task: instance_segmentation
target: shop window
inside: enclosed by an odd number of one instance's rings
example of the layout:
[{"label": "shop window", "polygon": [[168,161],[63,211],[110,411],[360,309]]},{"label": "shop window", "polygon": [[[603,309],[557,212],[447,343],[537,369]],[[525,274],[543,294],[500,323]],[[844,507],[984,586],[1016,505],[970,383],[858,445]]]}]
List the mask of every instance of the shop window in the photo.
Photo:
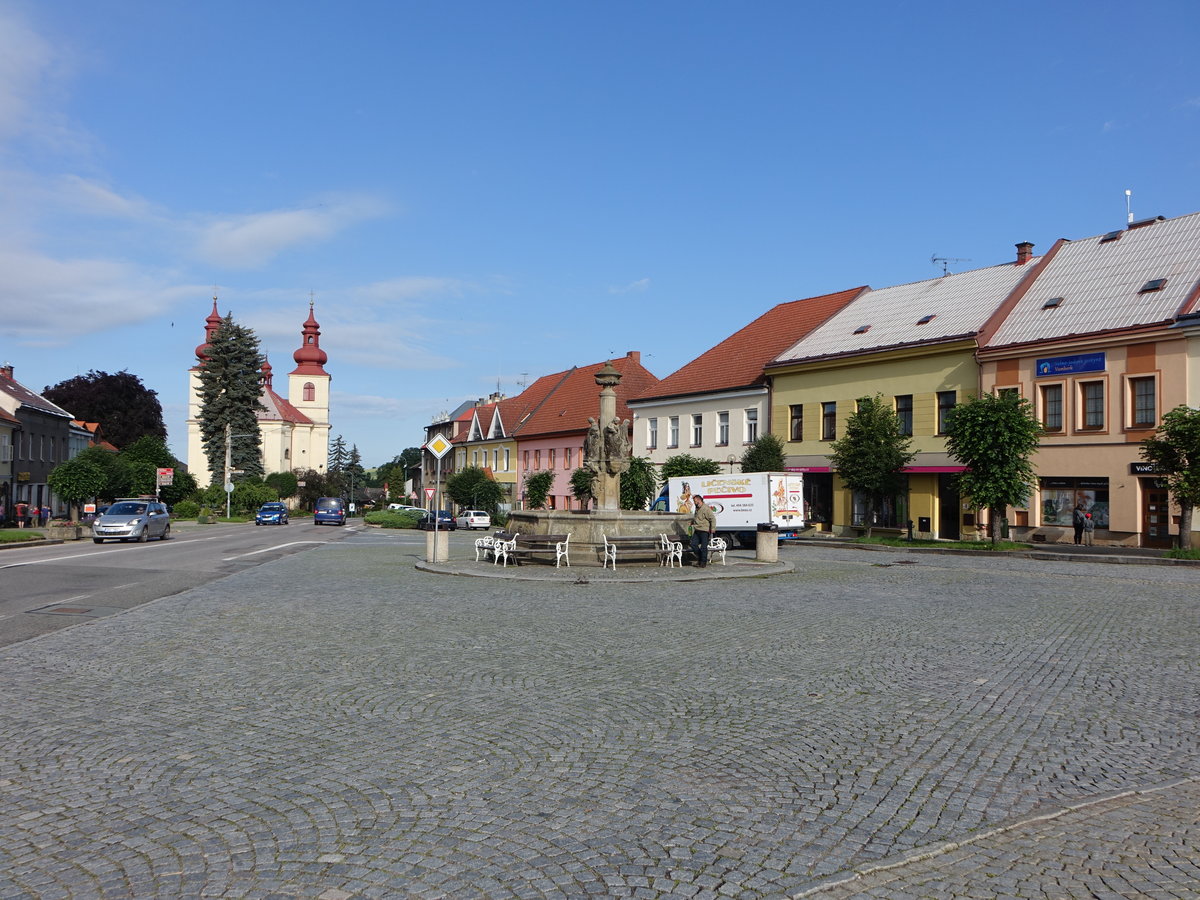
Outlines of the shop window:
[{"label": "shop window", "polygon": [[723,411],[718,413],[718,445],[726,447],[729,443],[729,411]]},{"label": "shop window", "polygon": [[1044,428],[1047,432],[1058,432],[1063,430],[1063,389],[1061,383],[1052,385],[1043,385],[1040,390],[1041,398],[1041,421]]},{"label": "shop window", "polygon": [[873,501],[863,492],[853,492],[852,524],[858,527],[887,528],[907,528],[908,512],[908,476],[902,476],[902,484],[900,489],[895,495],[877,498]]},{"label": "shop window", "polygon": [[913,395],[898,395],[894,397],[895,405],[895,413],[899,421],[900,431],[902,435],[909,436],[913,436]]},{"label": "shop window", "polygon": [[836,402],[824,402],[821,404],[822,414],[822,418],[821,439],[831,441],[836,439]]},{"label": "shop window", "polygon": [[937,413],[937,427],[939,436],[947,434],[946,423],[947,414],[957,405],[957,398],[956,391],[941,391],[937,393],[938,412]]},{"label": "shop window", "polygon": [[745,443],[751,443],[757,440],[758,434],[758,409],[745,409]]},{"label": "shop window", "polygon": [[1130,422],[1133,427],[1155,427],[1157,423],[1156,392],[1155,377],[1132,377],[1128,381],[1131,404],[1131,411]]},{"label": "shop window", "polygon": [[1041,501],[1041,525],[1048,526],[1072,527],[1073,511],[1077,503],[1082,503],[1086,511],[1091,512],[1097,528],[1107,529],[1109,525],[1109,482],[1107,478],[1047,478],[1040,479]]},{"label": "shop window", "polygon": [[1082,382],[1079,387],[1082,412],[1081,430],[1102,430],[1105,425],[1105,409],[1104,382],[1100,381]]},{"label": "shop window", "polygon": [[798,442],[803,440],[803,407],[800,403],[789,406],[790,424],[789,432],[791,441]]}]

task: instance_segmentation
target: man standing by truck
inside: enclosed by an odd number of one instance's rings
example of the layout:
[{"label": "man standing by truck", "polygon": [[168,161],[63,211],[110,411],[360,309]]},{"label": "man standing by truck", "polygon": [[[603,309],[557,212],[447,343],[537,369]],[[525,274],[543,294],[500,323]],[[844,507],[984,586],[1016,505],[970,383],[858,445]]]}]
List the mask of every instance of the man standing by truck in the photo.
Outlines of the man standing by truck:
[{"label": "man standing by truck", "polygon": [[691,497],[694,504],[694,512],[692,524],[691,546],[698,559],[698,566],[704,569],[707,565],[709,544],[716,529],[716,515],[712,508],[704,502],[704,498],[698,494]]}]

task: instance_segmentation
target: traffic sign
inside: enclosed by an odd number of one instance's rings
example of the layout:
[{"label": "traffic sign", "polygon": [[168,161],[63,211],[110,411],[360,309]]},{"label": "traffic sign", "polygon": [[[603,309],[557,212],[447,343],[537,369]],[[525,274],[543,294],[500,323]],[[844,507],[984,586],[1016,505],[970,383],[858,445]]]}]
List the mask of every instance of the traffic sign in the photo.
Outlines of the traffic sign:
[{"label": "traffic sign", "polygon": [[173,485],[173,478],[174,468],[159,468],[156,470],[157,478],[157,484],[160,486],[168,486]]},{"label": "traffic sign", "polygon": [[452,447],[452,443],[442,435],[439,434],[426,444],[426,448],[438,459],[443,458]]},{"label": "traffic sign", "polygon": [[436,488],[432,487],[427,487],[424,489],[427,501],[432,499],[435,493]]}]

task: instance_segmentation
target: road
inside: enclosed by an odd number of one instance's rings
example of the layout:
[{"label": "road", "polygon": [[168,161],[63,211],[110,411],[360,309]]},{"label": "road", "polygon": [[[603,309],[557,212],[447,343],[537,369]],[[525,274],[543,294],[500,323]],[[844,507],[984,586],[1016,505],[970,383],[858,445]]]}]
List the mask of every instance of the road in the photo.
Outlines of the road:
[{"label": "road", "polygon": [[310,520],[296,520],[286,526],[257,527],[249,524],[198,525],[173,522],[172,539],[141,544],[107,542],[99,546],[90,541],[6,549],[0,552],[0,647],[72,625],[112,615],[116,612],[183,591],[276,558],[342,540],[362,526],[356,519],[344,528],[314,525]]}]

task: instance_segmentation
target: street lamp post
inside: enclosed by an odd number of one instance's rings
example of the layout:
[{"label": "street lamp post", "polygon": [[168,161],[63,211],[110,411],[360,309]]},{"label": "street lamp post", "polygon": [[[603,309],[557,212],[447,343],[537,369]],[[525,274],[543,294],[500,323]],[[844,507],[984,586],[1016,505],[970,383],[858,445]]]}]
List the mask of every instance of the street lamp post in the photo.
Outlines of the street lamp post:
[{"label": "street lamp post", "polygon": [[231,518],[231,497],[233,489],[231,478],[233,474],[240,474],[243,470],[232,468],[231,456],[232,440],[236,438],[256,437],[252,434],[232,434],[231,423],[226,423],[225,430],[225,454],[224,481],[223,485],[227,496],[226,518]]}]

